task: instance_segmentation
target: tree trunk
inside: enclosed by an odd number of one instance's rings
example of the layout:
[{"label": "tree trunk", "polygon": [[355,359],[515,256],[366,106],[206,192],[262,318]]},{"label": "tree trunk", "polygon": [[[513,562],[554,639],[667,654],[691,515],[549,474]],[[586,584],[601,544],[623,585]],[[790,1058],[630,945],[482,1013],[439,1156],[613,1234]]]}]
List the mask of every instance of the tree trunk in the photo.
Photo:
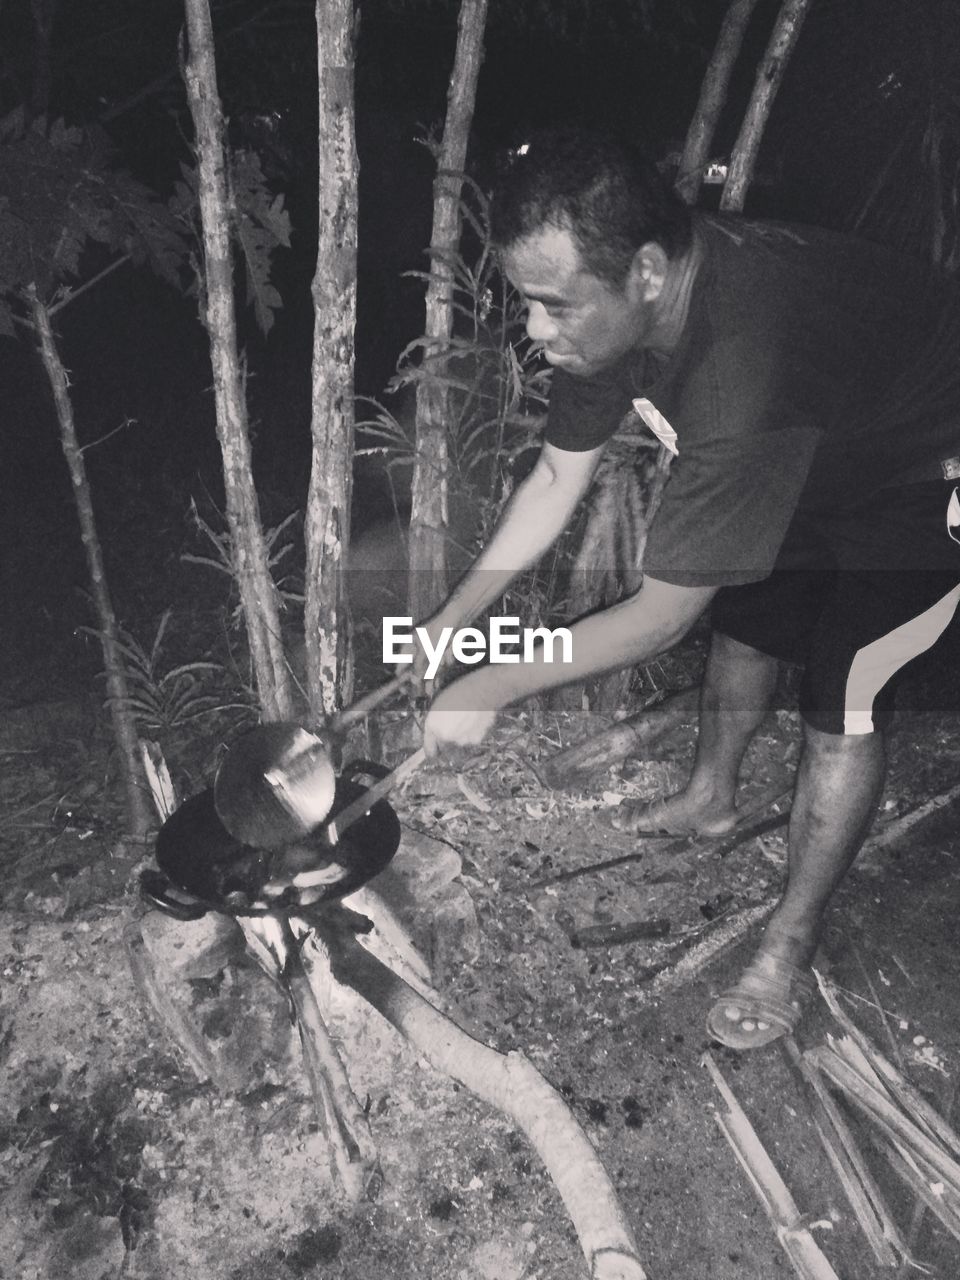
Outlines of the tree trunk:
[{"label": "tree trunk", "polygon": [[697,106],[689,127],[675,183],[676,191],[687,204],[694,205],[698,198],[710,149],[727,95],[731,74],[742,45],[744,35],[758,0],[732,0],[723,22],[713,54],[705,74]]},{"label": "tree trunk", "polygon": [[721,211],[743,211],[746,195],[754,170],[763,132],[776,94],[811,0],[784,0],[756,77],[754,88],[734,149],[729,172],[720,203]]},{"label": "tree trunk", "polygon": [[278,593],[271,576],[252,471],[245,392],[238,355],[230,238],[229,202],[223,118],[217,87],[212,28],[208,0],[185,0],[189,51],[183,72],[196,134],[199,170],[199,194],[204,250],[204,301],[200,311],[210,342],[218,437],[223,461],[227,521],[231,539],[233,560],[263,719],[270,721],[292,717],[290,682],[283,654]]},{"label": "tree trunk", "polygon": [[355,139],[353,17],[353,0],[316,0],[319,95],[319,236],[317,262],[312,288],[315,316],[312,374],[312,461],[306,513],[305,639],[308,689],[312,715],[319,722],[334,713],[350,695],[349,632],[342,559],[349,536],[353,454],[355,333],[357,288],[357,197],[358,169]]},{"label": "tree trunk", "polygon": [[105,568],[98,536],[82,450],[77,439],[67,373],[59,356],[48,312],[33,285],[27,291],[28,304],[40,344],[40,354],[51,388],[61,434],[61,444],[70,474],[99,626],[110,713],[124,790],[127,832],[133,837],[143,837],[151,825],[151,812],[138,764],[138,744],[135,720],[129,708],[129,694],[117,632],[117,624],[106,580]]},{"label": "tree trunk", "polygon": [[[426,297],[425,358],[444,350],[453,334],[453,275],[445,259],[457,251],[459,236],[459,207],[470,127],[473,117],[487,11],[487,0],[461,0],[456,51],[448,89],[448,104],[435,181],[430,274]],[[416,413],[416,451],[412,481],[412,506],[409,536],[409,567],[408,606],[413,619],[421,619],[433,613],[447,594],[445,530],[448,522],[447,472],[448,468],[447,405],[448,394],[441,377],[420,379],[417,386]]]}]

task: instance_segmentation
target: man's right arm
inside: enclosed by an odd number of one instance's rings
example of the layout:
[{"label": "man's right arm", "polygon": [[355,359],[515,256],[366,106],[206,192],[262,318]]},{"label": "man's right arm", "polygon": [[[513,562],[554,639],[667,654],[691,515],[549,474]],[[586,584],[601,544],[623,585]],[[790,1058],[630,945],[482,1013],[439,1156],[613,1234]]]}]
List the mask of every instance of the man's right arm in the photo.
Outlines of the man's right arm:
[{"label": "man's right arm", "polygon": [[515,577],[538,560],[559,537],[589,486],[606,445],[583,452],[565,451],[544,443],[539,458],[531,473],[517,489],[505,509],[489,541],[468,572],[427,625],[431,632],[443,626],[458,628],[465,625],[500,596]]}]

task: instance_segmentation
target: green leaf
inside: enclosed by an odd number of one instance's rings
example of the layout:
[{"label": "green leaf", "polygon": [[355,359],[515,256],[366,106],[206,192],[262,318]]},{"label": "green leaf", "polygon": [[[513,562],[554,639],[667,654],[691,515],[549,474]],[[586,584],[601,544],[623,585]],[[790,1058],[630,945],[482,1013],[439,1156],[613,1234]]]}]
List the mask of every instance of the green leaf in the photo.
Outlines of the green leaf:
[{"label": "green leaf", "polygon": [[236,209],[233,231],[244,268],[247,302],[253,305],[258,325],[263,333],[268,333],[273,324],[274,314],[282,305],[282,298],[270,279],[272,256],[279,247],[289,247],[291,229],[289,216],[284,208],[282,195],[273,195],[268,187],[256,153],[238,150],[231,158],[231,181]]}]

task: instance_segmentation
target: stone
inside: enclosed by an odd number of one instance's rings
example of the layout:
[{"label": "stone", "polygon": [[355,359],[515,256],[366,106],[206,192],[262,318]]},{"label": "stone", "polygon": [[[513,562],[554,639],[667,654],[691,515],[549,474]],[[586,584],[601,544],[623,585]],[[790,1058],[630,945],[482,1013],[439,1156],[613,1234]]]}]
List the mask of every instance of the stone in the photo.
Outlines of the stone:
[{"label": "stone", "polygon": [[143,943],[158,974],[166,974],[179,981],[195,978],[211,978],[243,954],[245,947],[242,933],[232,918],[218,912],[209,912],[196,921],[179,921],[158,910],[150,910],[142,917],[139,923]]}]

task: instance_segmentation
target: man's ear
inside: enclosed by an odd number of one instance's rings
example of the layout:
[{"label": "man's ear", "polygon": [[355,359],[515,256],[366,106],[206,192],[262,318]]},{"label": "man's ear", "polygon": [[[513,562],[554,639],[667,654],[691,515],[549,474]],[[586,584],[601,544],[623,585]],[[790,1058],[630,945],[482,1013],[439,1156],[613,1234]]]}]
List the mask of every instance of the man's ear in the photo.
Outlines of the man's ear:
[{"label": "man's ear", "polygon": [[632,300],[649,302],[655,300],[662,292],[668,269],[668,258],[664,249],[657,242],[651,241],[641,246],[635,254],[628,273],[626,289]]}]

